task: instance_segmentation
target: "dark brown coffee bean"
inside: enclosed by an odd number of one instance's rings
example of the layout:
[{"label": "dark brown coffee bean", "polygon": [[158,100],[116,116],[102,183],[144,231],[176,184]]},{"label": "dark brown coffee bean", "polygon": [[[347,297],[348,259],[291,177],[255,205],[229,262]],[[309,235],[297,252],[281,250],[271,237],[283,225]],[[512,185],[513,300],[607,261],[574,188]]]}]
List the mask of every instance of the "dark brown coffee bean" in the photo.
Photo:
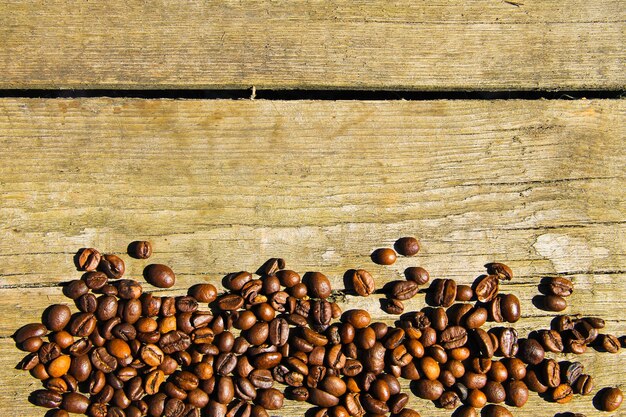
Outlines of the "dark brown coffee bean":
[{"label": "dark brown coffee bean", "polygon": [[602,334],[600,338],[599,346],[607,352],[612,353],[618,353],[620,349],[620,344],[619,340],[615,336],[608,334]]},{"label": "dark brown coffee bean", "polygon": [[143,274],[147,282],[156,287],[163,288],[168,288],[172,287],[175,283],[175,275],[171,268],[166,265],[160,264],[150,264],[144,269]]},{"label": "dark brown coffee bean", "polygon": [[240,291],[245,284],[252,280],[252,276],[249,272],[245,271],[240,271],[240,272],[228,274],[224,279],[224,284],[227,289],[234,291]]},{"label": "dark brown coffee bean", "polygon": [[478,280],[475,287],[474,292],[477,298],[481,302],[488,302],[492,300],[497,296],[499,284],[497,275],[486,275]]},{"label": "dark brown coffee bean", "polygon": [[488,313],[486,309],[482,307],[476,307],[465,315],[464,319],[466,327],[470,329],[475,329],[483,326],[486,322],[488,317]]},{"label": "dark brown coffee bean", "polygon": [[127,249],[128,255],[134,258],[139,259],[145,259],[149,258],[152,254],[152,244],[148,241],[134,241],[129,244]]},{"label": "dark brown coffee bean", "polygon": [[375,283],[373,278],[369,272],[362,269],[352,270],[350,274],[351,278],[351,283],[357,294],[361,296],[368,296],[375,291]]},{"label": "dark brown coffee bean", "polygon": [[339,399],[335,396],[320,389],[316,388],[310,388],[309,391],[309,396],[307,401],[312,404],[322,407],[330,407],[335,406],[339,404]]},{"label": "dark brown coffee bean", "polygon": [[575,325],[577,320],[571,316],[565,315],[556,316],[552,323],[553,329],[561,333],[573,329]]},{"label": "dark brown coffee bean", "polygon": [[538,376],[536,371],[529,367],[525,376],[524,380],[526,384],[529,389],[540,394],[545,393],[549,388],[542,382]]},{"label": "dark brown coffee bean", "polygon": [[599,402],[600,408],[604,411],[614,411],[618,409],[621,405],[623,400],[623,395],[620,389],[616,387],[612,387],[604,390],[599,393]]},{"label": "dark brown coffee bean", "polygon": [[597,329],[601,329],[605,327],[605,322],[603,319],[596,317],[585,317],[580,320],[587,323],[592,327]]},{"label": "dark brown coffee bean", "polygon": [[364,394],[360,396],[360,401],[363,407],[367,412],[378,415],[382,415],[389,412],[389,408],[386,402],[376,399],[372,395],[368,394]]},{"label": "dark brown coffee bean", "polygon": [[450,326],[441,333],[439,337],[440,342],[444,348],[448,350],[464,346],[468,339],[467,333],[466,329],[460,326]]},{"label": "dark brown coffee bean", "polygon": [[454,417],[478,417],[479,415],[476,410],[476,409],[469,405],[459,407],[455,413],[454,412]]},{"label": "dark brown coffee bean", "polygon": [[406,256],[413,256],[418,253],[420,248],[417,239],[413,237],[402,237],[395,242],[394,245],[395,250],[401,255]]},{"label": "dark brown coffee bean", "polygon": [[122,259],[115,255],[109,254],[102,256],[98,266],[98,270],[102,272],[109,278],[117,279],[123,276],[125,271],[125,265]]},{"label": "dark brown coffee bean", "polygon": [[284,269],[286,265],[284,259],[280,258],[270,258],[257,270],[257,274],[267,276],[274,275],[279,269]]},{"label": "dark brown coffee bean", "polygon": [[561,384],[561,379],[560,366],[555,360],[549,359],[543,362],[542,367],[542,371],[543,381],[547,386],[551,388],[555,388]]},{"label": "dark brown coffee bean", "polygon": [[390,286],[390,294],[393,299],[400,300],[406,300],[411,298],[415,296],[419,291],[419,287],[417,283],[413,281],[394,281]]},{"label": "dark brown coffee bean", "polygon": [[235,354],[231,352],[223,353],[219,354],[215,360],[214,367],[215,372],[220,375],[227,375],[231,373],[236,367],[237,363],[237,358]]},{"label": "dark brown coffee bean", "polygon": [[543,360],[545,355],[545,351],[539,342],[533,339],[522,339],[519,344],[519,348],[518,357],[526,363],[535,365],[539,363]]},{"label": "dark brown coffee bean", "polygon": [[185,405],[180,399],[176,398],[171,398],[166,400],[163,412],[163,417],[182,417],[185,409]]},{"label": "dark brown coffee bean", "polygon": [[39,359],[38,354],[35,352],[27,355],[21,360],[17,366],[18,369],[26,370],[28,371],[32,370],[35,366],[39,364]]},{"label": "dark brown coffee bean", "polygon": [[521,380],[525,378],[527,370],[526,364],[518,358],[508,358],[503,360],[507,368],[507,372],[510,379]]},{"label": "dark brown coffee bean", "polygon": [[386,299],[381,301],[382,305],[382,308],[386,313],[391,314],[398,315],[403,313],[404,311],[404,307],[403,303],[399,300],[393,299]]},{"label": "dark brown coffee bean", "polygon": [[440,398],[443,393],[444,389],[443,385],[437,380],[420,379],[414,382],[415,386],[415,390],[414,391],[417,396],[424,399],[435,401]]},{"label": "dark brown coffee bean", "polygon": [[286,270],[284,269],[276,272],[276,276],[279,280],[280,284],[288,288],[292,287],[301,282],[301,277],[297,272],[290,270]]},{"label": "dark brown coffee bean", "polygon": [[62,402],[63,398],[61,393],[55,391],[47,390],[37,390],[32,392],[30,396],[30,401],[35,405],[47,408],[56,408],[60,406]]},{"label": "dark brown coffee bean", "polygon": [[70,308],[66,305],[59,304],[55,304],[47,308],[43,315],[43,324],[51,331],[59,331],[63,330],[70,320],[71,316],[71,312]]},{"label": "dark brown coffee bean", "polygon": [[236,294],[227,294],[217,298],[217,305],[220,310],[227,311],[232,311],[237,310],[242,307],[244,303],[244,299],[240,296]]},{"label": "dark brown coffee bean", "polygon": [[96,326],[96,320],[95,316],[91,313],[81,313],[74,315],[69,324],[70,333],[75,336],[82,337],[86,337],[90,335],[94,330]]},{"label": "dark brown coffee bean", "polygon": [[22,344],[26,340],[33,337],[39,337],[44,336],[47,332],[46,328],[43,324],[37,323],[32,323],[24,326],[19,329],[14,333],[13,338],[16,344]]},{"label": "dark brown coffee bean", "polygon": [[544,296],[540,302],[544,310],[558,312],[565,310],[567,307],[567,301],[563,297],[556,295],[548,295]]},{"label": "dark brown coffee bean", "polygon": [[397,414],[401,412],[406,406],[408,404],[409,398],[408,394],[404,393],[397,393],[393,394],[388,402],[389,407],[392,414]]},{"label": "dark brown coffee bean", "polygon": [[573,391],[570,385],[566,384],[561,384],[553,389],[551,396],[551,400],[561,404],[569,402],[573,397]]},{"label": "dark brown coffee bean", "polygon": [[485,417],[513,417],[513,415],[509,410],[502,406],[493,404],[486,407],[485,407],[483,412]]},{"label": "dark brown coffee bean", "polygon": [[267,389],[262,389],[258,390],[255,400],[254,400],[256,404],[261,406],[267,410],[276,410],[282,408],[284,399],[283,394],[279,390],[272,388]]},{"label": "dark brown coffee bean", "polygon": [[175,330],[167,333],[162,336],[159,341],[158,344],[161,349],[164,353],[169,354],[185,350],[191,345],[191,341],[189,336],[182,332],[177,330]]},{"label": "dark brown coffee bean", "polygon": [[248,377],[252,384],[257,388],[262,389],[260,388],[266,389],[272,387],[274,382],[271,371],[264,369],[256,369],[251,372]]},{"label": "dark brown coffee bean", "polygon": [[89,313],[94,313],[97,308],[97,300],[95,295],[90,293],[86,293],[88,294],[84,294],[75,300],[76,307],[82,312]]},{"label": "dark brown coffee bean", "polygon": [[71,393],[64,394],[61,406],[63,409],[71,413],[80,414],[85,414],[89,406],[90,402],[88,398],[83,395],[79,393],[73,392],[69,392]]},{"label": "dark brown coffee bean", "polygon": [[545,350],[548,351],[558,353],[562,352],[564,348],[563,342],[561,336],[557,331],[553,330],[539,330],[538,333],[538,338]]},{"label": "dark brown coffee bean", "polygon": [[457,290],[455,281],[450,279],[437,279],[432,282],[430,289],[432,293],[434,305],[439,306],[447,307],[451,306],[454,302],[456,298],[456,292]]},{"label": "dark brown coffee bean", "polygon": [[511,268],[504,264],[495,262],[493,263],[489,263],[485,265],[488,274],[498,276],[499,279],[506,280],[510,280],[513,278],[513,274]]},{"label": "dark brown coffee bean", "polygon": [[576,381],[573,387],[575,393],[583,395],[587,395],[591,393],[594,387],[593,379],[590,375],[582,374]]},{"label": "dark brown coffee bean", "polygon": [[371,255],[371,258],[374,263],[381,265],[391,265],[396,262],[397,257],[396,253],[393,249],[387,248],[380,248],[373,251]]},{"label": "dark brown coffee bean", "polygon": [[458,395],[458,394],[452,391],[445,391],[439,399],[439,404],[442,408],[450,410],[455,409],[462,404],[461,400]]},{"label": "dark brown coffee bean", "polygon": [[472,341],[478,350],[479,355],[483,357],[490,358],[493,356],[495,349],[492,339],[487,332],[480,328],[471,330]]},{"label": "dark brown coffee bean", "polygon": [[494,403],[498,404],[504,402],[506,398],[506,391],[502,384],[498,382],[492,381],[487,381],[482,390],[486,397],[488,402]]},{"label": "dark brown coffee bean", "polygon": [[196,299],[198,302],[209,303],[213,302],[217,297],[217,290],[215,286],[211,284],[205,283],[203,284],[197,284],[190,287],[188,291],[188,295]]},{"label": "dark brown coffee bean", "polygon": [[79,270],[86,271],[95,271],[99,264],[101,259],[101,255],[96,249],[92,248],[84,248],[79,251],[76,258],[77,261],[76,264]]},{"label": "dark brown coffee bean", "polygon": [[63,292],[65,296],[74,300],[78,299],[81,296],[87,293],[89,289],[84,281],[80,280],[71,281],[63,288]]},{"label": "dark brown coffee bean", "polygon": [[549,294],[562,297],[567,297],[571,295],[573,291],[573,285],[571,281],[565,278],[561,277],[552,277],[544,279],[545,286]]},{"label": "dark brown coffee bean", "polygon": [[323,274],[319,272],[307,272],[303,277],[303,282],[307,287],[309,296],[316,298],[320,298],[324,299],[330,296],[331,292],[331,286],[330,282],[327,277]]},{"label": "dark brown coffee bean", "polygon": [[519,319],[521,314],[520,303],[519,299],[513,294],[503,294],[498,297],[501,297],[500,306],[502,316],[505,321],[512,323],[517,322]]},{"label": "dark brown coffee bean", "polygon": [[470,285],[457,284],[457,288],[456,301],[459,301],[464,302],[472,300],[474,293]]},{"label": "dark brown coffee bean", "polygon": [[110,355],[104,347],[100,347],[95,349],[91,353],[91,361],[94,367],[100,370],[105,373],[111,373],[117,368],[118,364],[117,360],[114,356]]},{"label": "dark brown coffee bean", "polygon": [[348,393],[344,398],[344,404],[346,409],[352,417],[361,417],[366,413],[360,401],[360,394],[352,393]]},{"label": "dark brown coffee bean", "polygon": [[268,352],[257,355],[252,359],[252,363],[255,368],[260,369],[269,369],[273,368],[279,364],[282,358],[282,354],[278,352]]}]

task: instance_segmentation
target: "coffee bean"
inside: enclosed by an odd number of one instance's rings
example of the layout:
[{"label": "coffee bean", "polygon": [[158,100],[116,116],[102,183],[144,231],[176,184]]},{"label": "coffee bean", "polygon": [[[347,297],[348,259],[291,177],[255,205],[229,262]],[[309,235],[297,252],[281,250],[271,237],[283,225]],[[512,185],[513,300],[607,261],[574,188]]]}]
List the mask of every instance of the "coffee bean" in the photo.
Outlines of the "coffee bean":
[{"label": "coffee bean", "polygon": [[283,346],[288,341],[289,335],[289,325],[285,319],[281,318],[275,318],[270,322],[269,327],[269,340],[271,344],[279,346]]},{"label": "coffee bean", "polygon": [[209,303],[213,302],[217,297],[217,290],[215,286],[211,284],[196,284],[189,288],[188,293],[191,297],[195,298],[198,302]]},{"label": "coffee bean", "polygon": [[526,363],[535,365],[541,362],[545,356],[545,352],[542,346],[536,340],[532,339],[523,339],[519,344],[519,348],[518,357]]},{"label": "coffee bean", "polygon": [[486,309],[482,307],[476,307],[465,315],[464,319],[466,327],[470,329],[475,329],[483,326],[486,322],[488,317],[488,313]]},{"label": "coffee bean", "polygon": [[144,269],[143,274],[147,282],[156,287],[163,288],[169,288],[173,286],[175,282],[175,275],[171,268],[165,265],[161,264],[150,264]]},{"label": "coffee bean", "polygon": [[441,333],[439,337],[440,342],[445,349],[452,349],[464,346],[468,339],[468,337],[466,329],[460,326],[450,326]]},{"label": "coffee bean", "polygon": [[451,306],[454,302],[456,298],[456,292],[457,290],[455,281],[450,279],[437,279],[432,282],[430,289],[432,293],[434,305],[439,306],[447,307]]},{"label": "coffee bean", "polygon": [[565,382],[573,386],[578,379],[584,372],[584,366],[579,362],[573,362],[568,364],[564,371],[563,378]]},{"label": "coffee bean", "polygon": [[488,274],[498,276],[499,279],[506,280],[510,280],[513,278],[513,274],[511,268],[504,264],[495,262],[493,263],[489,263],[485,265]]},{"label": "coffee bean", "polygon": [[573,392],[572,387],[568,384],[559,384],[552,392],[551,399],[555,402],[561,404],[569,402],[573,397]]},{"label": "coffee bean", "polygon": [[587,395],[591,393],[593,389],[594,385],[593,379],[590,375],[582,374],[576,381],[573,387],[575,393],[583,395]]},{"label": "coffee bean", "polygon": [[536,371],[529,367],[525,376],[524,380],[526,384],[529,389],[540,394],[547,392],[548,388],[541,380],[538,376]]},{"label": "coffee bean", "polygon": [[458,408],[456,412],[454,414],[455,417],[478,417],[478,413],[477,413],[476,409],[471,406],[467,405],[468,406],[463,406]]},{"label": "coffee bean", "polygon": [[44,336],[47,332],[46,328],[43,324],[37,323],[29,324],[22,327],[15,332],[13,336],[14,341],[18,344],[22,343],[26,340],[33,337],[37,337]]},{"label": "coffee bean", "polygon": [[370,314],[366,310],[358,309],[354,309],[346,311],[343,315],[342,321],[351,324],[354,328],[359,329],[366,327],[370,324],[371,320]]},{"label": "coffee bean", "polygon": [[502,316],[505,321],[512,323],[516,322],[519,320],[521,312],[520,307],[520,301],[515,295],[511,294],[505,294],[503,295],[499,295],[499,299],[501,296],[500,307]]},{"label": "coffee bean", "polygon": [[89,406],[90,402],[88,398],[81,394],[74,392],[64,394],[61,406],[63,409],[71,413],[80,414],[85,414]]},{"label": "coffee bean", "polygon": [[79,270],[86,271],[95,271],[99,264],[100,263],[101,255],[96,249],[92,248],[84,248],[79,251],[77,255],[77,266]]},{"label": "coffee bean", "polygon": [[543,280],[549,295],[551,295],[563,297],[567,297],[571,295],[573,291],[573,285],[571,281],[565,278],[561,277],[550,277]]},{"label": "coffee bean", "polygon": [[82,337],[86,337],[90,335],[94,330],[96,326],[96,320],[95,316],[91,313],[81,313],[74,315],[69,324],[69,329],[71,334],[75,336]]},{"label": "coffee bean", "polygon": [[232,311],[237,310],[242,307],[244,303],[244,299],[240,296],[236,294],[226,294],[228,295],[223,295],[217,298],[217,305],[220,310],[227,311]]},{"label": "coffee bean", "polygon": [[493,404],[486,407],[485,407],[483,412],[485,417],[513,417],[513,415],[509,410],[502,406],[498,405],[493,405]]},{"label": "coffee bean", "polygon": [[545,350],[552,352],[559,353],[563,351],[564,347],[563,342],[561,336],[557,331],[553,330],[539,330],[538,333],[538,338]]},{"label": "coffee bean", "polygon": [[405,278],[408,280],[416,282],[419,285],[423,285],[428,282],[430,278],[429,274],[427,270],[421,267],[409,267],[404,270]]},{"label": "coffee bean", "polygon": [[438,380],[420,379],[413,382],[415,389],[411,390],[419,397],[428,400],[435,401],[440,398],[443,393],[444,389],[443,385]]},{"label": "coffee bean", "polygon": [[458,394],[452,391],[445,391],[441,396],[438,401],[440,406],[445,409],[451,410],[456,408],[461,405],[461,400],[458,395]]},{"label": "coffee bean", "polygon": [[616,387],[612,387],[604,390],[599,393],[599,400],[600,408],[604,411],[615,411],[620,407],[623,400],[623,395],[620,389]]},{"label": "coffee bean", "polygon": [[406,300],[411,298],[415,296],[419,292],[419,288],[417,283],[413,281],[394,281],[390,286],[390,294],[393,299],[400,300]]},{"label": "coffee bean", "polygon": [[375,283],[373,278],[369,272],[362,269],[352,270],[351,275],[351,283],[357,294],[361,296],[368,296],[375,291]]},{"label": "coffee bean", "polygon": [[32,392],[30,398],[31,402],[35,405],[47,408],[56,408],[60,406],[62,402],[63,398],[59,392],[48,390],[37,390]]},{"label": "coffee bean", "polygon": [[403,304],[400,300],[392,299],[386,299],[381,301],[382,305],[382,310],[389,314],[391,314],[398,315],[403,313],[404,309],[404,305]]},{"label": "coffee bean", "polygon": [[152,244],[148,241],[132,241],[128,246],[127,251],[128,255],[134,258],[139,259],[145,259],[149,258],[152,254]]},{"label": "coffee bean", "polygon": [[620,349],[620,344],[619,340],[615,336],[607,334],[603,334],[600,338],[599,346],[607,352],[612,353],[618,353]]},{"label": "coffee bean", "polygon": [[35,366],[39,364],[39,359],[38,354],[35,352],[27,355],[21,360],[17,366],[18,369],[26,370],[28,371],[32,370]]},{"label": "coffee bean", "polygon": [[102,256],[98,266],[98,270],[102,272],[109,278],[119,278],[123,276],[125,271],[125,265],[122,259],[115,255],[109,254]]},{"label": "coffee bean", "polygon": [[394,245],[395,249],[400,255],[407,256],[412,256],[416,255],[419,251],[420,247],[418,241],[413,237],[402,237],[396,241]]},{"label": "coffee bean", "polygon": [[498,275],[486,275],[478,280],[475,287],[474,292],[477,298],[481,302],[488,302],[492,300],[497,296],[499,284],[498,283]]},{"label": "coffee bean", "polygon": [[58,331],[63,330],[70,320],[71,316],[71,312],[70,308],[66,305],[56,304],[51,306],[46,309],[43,315],[43,324],[51,331]]},{"label": "coffee bean", "polygon": [[319,272],[307,272],[303,277],[303,282],[307,287],[309,296],[316,298],[322,298],[324,299],[330,296],[331,292],[331,286],[330,282],[327,277],[323,274]]},{"label": "coffee bean", "polygon": [[84,281],[80,280],[73,280],[68,283],[63,289],[64,295],[69,298],[75,300],[89,291],[89,289]]},{"label": "coffee bean", "polygon": [[493,381],[487,381],[482,390],[486,397],[488,402],[495,403],[501,403],[505,401],[506,397],[506,391],[504,387],[501,383]]},{"label": "coffee bean", "polygon": [[491,338],[487,332],[480,328],[472,330],[471,334],[472,340],[477,349],[480,356],[489,358],[493,356],[495,349],[493,342]]},{"label": "coffee bean", "polygon": [[540,303],[544,310],[558,312],[563,311],[567,306],[567,301],[563,297],[556,295],[547,295],[541,299]]},{"label": "coffee bean", "polygon": [[470,285],[458,284],[457,287],[456,301],[470,301],[474,297],[474,293]]},{"label": "coffee bean", "polygon": [[560,366],[555,360],[549,359],[543,362],[542,370],[543,376],[543,380],[547,386],[551,388],[555,388],[561,384],[560,371]]},{"label": "coffee bean", "polygon": [[380,248],[373,251],[371,255],[371,258],[374,263],[381,265],[391,265],[396,262],[397,257],[396,253],[393,249],[387,248]]},{"label": "coffee bean", "polygon": [[596,317],[585,317],[579,320],[587,323],[592,327],[597,329],[601,329],[605,327],[605,322],[603,319]]}]

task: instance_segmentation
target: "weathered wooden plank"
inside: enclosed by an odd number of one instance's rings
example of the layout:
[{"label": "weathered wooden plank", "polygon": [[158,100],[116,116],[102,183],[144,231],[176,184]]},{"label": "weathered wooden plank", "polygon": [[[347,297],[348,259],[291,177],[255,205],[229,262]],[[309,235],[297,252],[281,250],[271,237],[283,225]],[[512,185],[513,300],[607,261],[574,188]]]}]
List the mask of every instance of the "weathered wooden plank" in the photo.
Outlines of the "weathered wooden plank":
[{"label": "weathered wooden plank", "polygon": [[437,90],[548,89],[623,89],[626,84],[624,38],[626,11],[620,0],[586,1],[581,0],[517,2],[479,0],[467,3],[461,1],[429,2],[343,1],[330,3],[322,1],[291,3],[263,1],[246,2],[224,1],[192,2],[174,1],[151,4],[135,1],[118,1],[79,3],[56,0],[45,4],[29,1],[3,1],[0,11],[0,88],[249,88],[323,88]]},{"label": "weathered wooden plank", "polygon": [[[328,274],[336,288],[343,288],[342,273],[349,268],[365,267],[374,274],[378,286],[400,277],[405,266],[424,265],[434,277],[448,277],[467,284],[483,271],[483,263],[498,259],[511,265],[517,276],[501,290],[518,294],[523,304],[523,319],[515,325],[522,333],[548,326],[549,315],[531,305],[541,276],[563,274],[574,280],[577,290],[570,300],[569,312],[605,316],[609,333],[626,334],[622,311],[626,305],[624,226],[624,118],[626,106],[623,101],[530,102],[518,101],[478,102],[448,101],[424,102],[313,102],[130,100],[114,99],[55,100],[4,99],[0,101],[0,308],[0,415],[42,415],[42,411],[26,403],[26,394],[38,386],[29,376],[13,369],[21,356],[8,336],[20,325],[37,320],[45,304],[65,302],[59,284],[77,276],[71,257],[78,247],[95,246],[109,252],[123,253],[129,240],[146,237],[155,243],[154,260],[172,265],[180,278],[171,294],[182,294],[188,286],[204,279],[216,283],[229,270],[254,269],[270,256],[283,256],[296,271],[319,270]],[[391,267],[374,266],[368,257],[371,250],[407,234],[419,236],[423,249],[415,258],[401,258]],[[600,386],[623,384],[624,355],[599,354],[592,350],[580,358]],[[533,395],[523,415],[551,416],[563,411],[595,412],[589,398],[579,398],[565,406],[549,405]],[[390,321],[379,309],[380,294],[364,300],[348,294],[341,307],[365,306],[377,320]],[[450,413],[414,398],[411,403],[425,415],[446,416]],[[128,275],[138,277],[147,261],[128,260]],[[422,295],[407,303],[408,310],[424,307]],[[302,415],[298,405],[289,404],[283,415]]]}]

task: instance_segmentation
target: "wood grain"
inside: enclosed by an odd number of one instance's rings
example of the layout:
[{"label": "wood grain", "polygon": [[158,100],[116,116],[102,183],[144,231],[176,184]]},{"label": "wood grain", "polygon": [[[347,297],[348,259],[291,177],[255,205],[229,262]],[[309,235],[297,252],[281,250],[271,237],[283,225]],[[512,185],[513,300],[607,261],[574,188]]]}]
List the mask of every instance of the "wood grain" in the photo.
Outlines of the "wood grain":
[{"label": "wood grain", "polygon": [[620,0],[515,1],[491,0],[430,2],[342,1],[273,2],[269,1],[169,1],[156,4],[137,1],[71,2],[57,0],[44,2],[2,1],[0,8],[0,88],[121,88],[142,89],[179,88],[211,89],[216,88],[339,89],[474,90],[597,89],[622,90],[626,86],[624,37],[626,26],[626,9]]},{"label": "wood grain", "polygon": [[[27,403],[27,394],[39,386],[28,374],[12,369],[22,356],[8,336],[19,326],[37,320],[46,304],[65,302],[59,285],[78,276],[71,257],[79,247],[93,246],[107,252],[124,253],[128,241],[149,238],[156,248],[151,262],[170,263],[178,275],[177,285],[166,293],[183,294],[189,285],[201,281],[218,282],[225,273],[242,269],[253,270],[269,257],[282,256],[293,270],[323,270],[337,289],[344,289],[343,272],[361,266],[373,272],[378,286],[401,277],[406,266],[423,265],[436,277],[452,278],[467,284],[484,271],[483,264],[497,259],[511,265],[517,277],[501,289],[518,295],[523,305],[523,318],[515,325],[523,336],[533,329],[548,327],[551,315],[532,306],[540,277],[558,274],[570,277],[577,287],[567,312],[604,316],[607,320],[607,332],[623,335],[626,286],[624,142],[625,101],[566,101],[303,102],[92,99],[70,100],[1,99],[0,106],[0,372],[0,415],[40,416],[43,412]],[[622,385],[625,354],[599,354],[592,349],[579,358],[596,379],[596,387]],[[401,258],[391,267],[374,266],[368,257],[374,248],[389,245],[402,235],[416,235],[423,248],[415,258]],[[577,398],[568,405],[552,405],[533,395],[521,415],[552,416],[559,412],[576,411],[597,415],[590,398]],[[376,320],[392,321],[379,309],[380,294],[362,299],[349,294],[339,300],[344,309],[358,306],[368,309]],[[425,415],[446,416],[450,414],[414,397],[410,402]],[[139,277],[146,261],[128,260],[128,276]],[[282,415],[302,415],[301,406],[290,402]],[[422,295],[407,303],[408,310],[425,306]]]}]

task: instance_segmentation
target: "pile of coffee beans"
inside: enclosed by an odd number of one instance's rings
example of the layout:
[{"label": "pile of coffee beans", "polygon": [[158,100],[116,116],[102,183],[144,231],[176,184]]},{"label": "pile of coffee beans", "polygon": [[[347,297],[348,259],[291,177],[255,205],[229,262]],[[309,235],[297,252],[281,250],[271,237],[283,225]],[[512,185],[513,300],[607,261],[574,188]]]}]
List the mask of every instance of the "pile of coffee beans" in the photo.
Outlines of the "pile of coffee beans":
[{"label": "pile of coffee beans", "polygon": [[[151,294],[138,280],[124,278],[125,264],[121,257],[85,247],[76,254],[75,263],[84,276],[65,285],[62,292],[74,301],[76,312],[63,303],[47,307],[40,323],[26,324],[13,335],[18,348],[30,353],[18,365],[44,384],[30,395],[31,403],[51,409],[49,416],[62,417],[74,412],[95,417],[196,417],[269,417],[269,411],[282,409],[285,398],[310,403],[314,417],[356,417],[369,416],[420,417],[419,412],[406,407],[412,393],[462,417],[478,416],[478,408],[488,417],[512,416],[507,407],[523,407],[532,391],[555,403],[567,403],[576,395],[589,395],[594,389],[593,379],[579,362],[557,361],[545,353],[582,353],[589,347],[615,354],[624,340],[601,332],[605,323],[600,317],[556,316],[549,327],[522,337],[506,323],[516,323],[521,317],[520,301],[515,295],[499,291],[514,276],[509,266],[492,262],[471,287],[449,279],[431,279],[424,267],[407,267],[404,280],[389,281],[379,290],[370,272],[360,268],[346,273],[349,290],[363,297],[384,291],[381,309],[397,318],[394,325],[372,321],[369,312],[360,308],[342,312],[328,278],[321,272],[298,273],[286,268],[284,259],[271,258],[254,273],[239,271],[223,277],[224,293],[208,282],[195,284],[184,297]],[[550,311],[562,311],[574,285],[562,276],[542,281],[543,306]],[[370,255],[373,262],[389,266],[400,256],[415,256],[420,249],[417,239],[405,236],[397,241],[394,248],[379,248]],[[144,268],[144,281],[158,288],[171,288],[176,282],[175,272],[165,264],[150,264]],[[623,400],[619,388],[606,388],[596,395],[598,409],[615,411]],[[142,241],[129,244],[128,255],[145,260],[153,254],[150,242]],[[429,306],[419,311],[405,312],[403,302],[424,292]],[[400,379],[410,380],[410,392],[402,392]],[[486,330],[482,327],[488,322],[502,324]]]}]

